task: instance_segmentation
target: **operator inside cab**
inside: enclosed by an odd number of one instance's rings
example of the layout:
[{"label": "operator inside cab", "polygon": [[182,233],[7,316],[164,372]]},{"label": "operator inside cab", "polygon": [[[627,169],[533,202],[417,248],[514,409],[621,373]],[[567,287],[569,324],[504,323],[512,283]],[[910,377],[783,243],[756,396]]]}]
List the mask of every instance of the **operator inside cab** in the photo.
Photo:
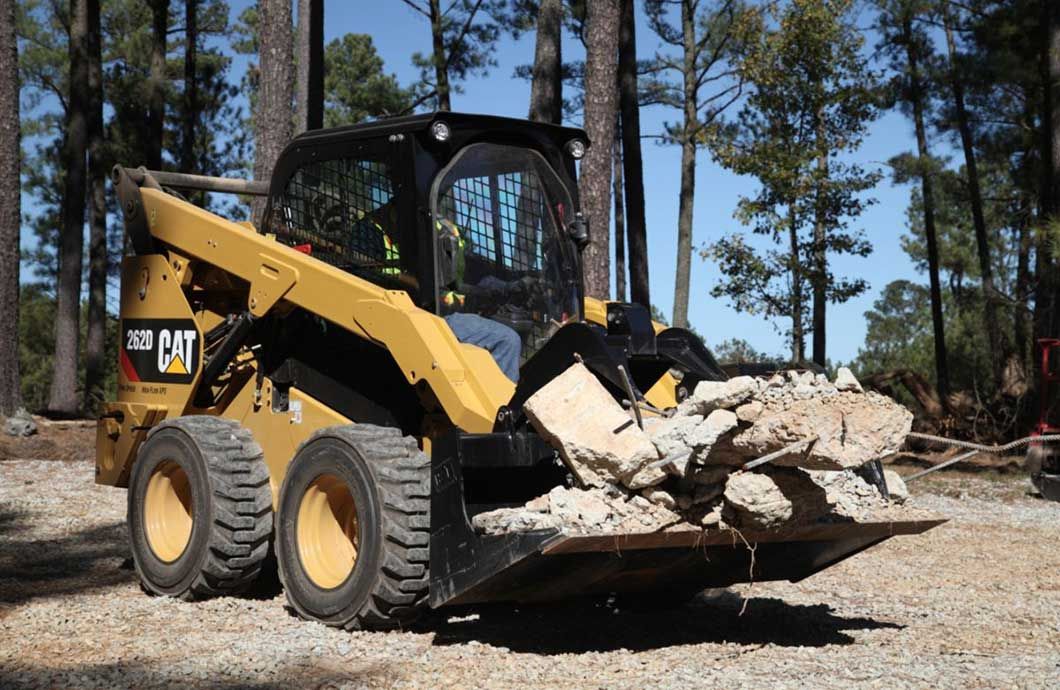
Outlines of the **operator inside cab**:
[{"label": "operator inside cab", "polygon": [[437,176],[431,190],[431,209],[435,246],[435,291],[437,308],[459,340],[488,349],[506,376],[517,382],[520,364],[542,348],[560,326],[580,314],[580,283],[574,248],[565,230],[565,218],[574,209],[568,191],[556,173],[539,153],[529,148],[493,143],[475,143],[463,148]]},{"label": "operator inside cab", "polygon": [[509,286],[493,276],[485,276],[478,286],[469,286],[464,283],[466,264],[466,242],[455,224],[447,219],[441,219],[437,223],[440,260],[449,264],[448,270],[442,273],[455,277],[450,283],[443,286],[440,299],[442,315],[459,341],[481,347],[489,351],[505,375],[514,382],[518,383],[522,340],[514,329],[497,321],[467,310],[469,305],[467,291],[479,289],[507,290]]}]

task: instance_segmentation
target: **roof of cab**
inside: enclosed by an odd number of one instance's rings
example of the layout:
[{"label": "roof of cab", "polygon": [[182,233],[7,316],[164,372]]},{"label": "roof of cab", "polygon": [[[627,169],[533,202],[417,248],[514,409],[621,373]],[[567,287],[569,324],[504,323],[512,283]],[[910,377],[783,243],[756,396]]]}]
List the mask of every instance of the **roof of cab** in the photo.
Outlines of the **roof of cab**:
[{"label": "roof of cab", "polygon": [[291,141],[294,145],[385,136],[392,134],[427,131],[435,121],[445,121],[453,130],[532,130],[549,133],[553,139],[579,138],[589,143],[584,130],[528,120],[489,115],[436,111],[436,112],[388,118],[331,128],[305,131]]}]

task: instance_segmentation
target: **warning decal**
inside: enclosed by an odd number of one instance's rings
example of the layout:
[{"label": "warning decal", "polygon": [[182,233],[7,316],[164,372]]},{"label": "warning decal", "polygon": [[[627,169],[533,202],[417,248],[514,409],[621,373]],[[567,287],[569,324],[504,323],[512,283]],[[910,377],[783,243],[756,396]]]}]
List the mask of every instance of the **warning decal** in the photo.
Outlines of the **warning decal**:
[{"label": "warning decal", "polygon": [[120,369],[127,382],[191,383],[199,366],[201,344],[196,322],[191,319],[122,319],[121,328]]}]

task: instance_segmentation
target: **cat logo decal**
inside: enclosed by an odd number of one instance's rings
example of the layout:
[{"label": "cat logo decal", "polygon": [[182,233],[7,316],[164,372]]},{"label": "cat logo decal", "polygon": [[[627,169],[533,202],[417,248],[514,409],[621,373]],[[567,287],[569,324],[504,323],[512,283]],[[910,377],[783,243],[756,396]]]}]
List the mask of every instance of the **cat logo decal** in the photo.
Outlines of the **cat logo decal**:
[{"label": "cat logo decal", "polygon": [[123,319],[120,358],[121,373],[128,382],[179,383],[191,383],[198,369],[201,355],[201,338],[195,321],[191,319]]}]

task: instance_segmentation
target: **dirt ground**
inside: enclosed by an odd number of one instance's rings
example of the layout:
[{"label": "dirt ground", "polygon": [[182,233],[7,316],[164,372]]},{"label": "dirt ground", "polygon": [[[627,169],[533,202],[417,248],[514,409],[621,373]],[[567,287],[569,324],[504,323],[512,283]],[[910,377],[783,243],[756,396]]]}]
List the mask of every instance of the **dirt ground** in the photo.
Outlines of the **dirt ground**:
[{"label": "dirt ground", "polygon": [[1026,479],[1014,473],[938,473],[910,485],[916,505],[947,515],[952,521],[922,536],[896,538],[799,584],[763,583],[705,594],[683,607],[666,611],[599,600],[548,607],[493,606],[433,614],[411,631],[392,633],[345,633],[293,617],[276,583],[264,583],[248,596],[192,604],[146,596],[137,585],[125,541],[125,492],[92,484],[92,428],[44,426],[40,436],[26,440],[0,439],[0,687],[234,687],[511,688],[882,687],[1011,688],[1060,686],[1060,506],[1028,495]]}]

